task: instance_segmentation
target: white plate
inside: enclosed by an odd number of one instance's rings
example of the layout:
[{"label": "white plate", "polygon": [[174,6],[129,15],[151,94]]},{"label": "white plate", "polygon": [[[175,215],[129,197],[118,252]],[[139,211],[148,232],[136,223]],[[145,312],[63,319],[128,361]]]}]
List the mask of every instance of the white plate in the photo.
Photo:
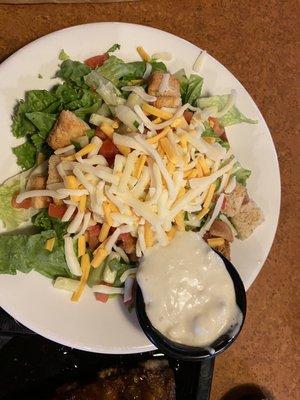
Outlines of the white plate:
[{"label": "white plate", "polygon": [[[121,43],[120,56],[127,60],[137,60],[136,46],[142,45],[151,54],[160,51],[170,51],[174,59],[168,64],[171,72],[183,67],[190,69],[199,53],[199,48],[184,40],[168,33],[148,27],[121,23],[94,23],[65,29],[45,36],[24,47],[6,60],[0,67],[1,92],[0,97],[0,120],[1,142],[0,181],[18,172],[15,160],[10,148],[19,142],[13,138],[10,130],[11,114],[17,98],[23,98],[25,90],[48,88],[57,81],[52,79],[57,68],[59,51],[63,49],[74,59],[82,60],[106,50],[114,43]],[[149,351],[154,348],[146,338],[139,327],[134,312],[130,315],[118,300],[105,304],[95,301],[90,291],[86,290],[79,303],[71,303],[69,293],[53,289],[51,281],[31,271],[27,276],[19,272],[16,276],[0,275],[0,304],[6,311],[23,324],[34,331],[52,340],[75,348],[102,353],[129,353]],[[257,107],[245,89],[230,72],[212,57],[208,56],[200,74],[205,78],[204,91],[216,94],[228,93],[233,87],[237,92],[237,105],[248,117],[260,120],[257,125],[242,124],[228,129],[228,137],[235,153],[243,166],[253,170],[249,182],[249,193],[264,211],[265,221],[248,240],[234,242],[232,259],[242,277],[246,288],[250,286],[261,269],[270,249],[276,230],[280,205],[280,180],[278,162],[271,135],[265,122]],[[44,79],[37,78],[40,73]]]}]

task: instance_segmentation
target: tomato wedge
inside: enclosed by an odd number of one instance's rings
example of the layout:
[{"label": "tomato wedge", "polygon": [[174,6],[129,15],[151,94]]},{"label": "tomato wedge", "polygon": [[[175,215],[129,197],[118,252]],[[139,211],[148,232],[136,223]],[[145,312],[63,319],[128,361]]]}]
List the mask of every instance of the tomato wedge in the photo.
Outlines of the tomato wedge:
[{"label": "tomato wedge", "polygon": [[91,68],[94,69],[101,66],[109,57],[108,56],[105,52],[104,54],[94,56],[90,58],[85,60],[84,63]]},{"label": "tomato wedge", "polygon": [[96,300],[102,302],[102,303],[106,303],[108,301],[109,297],[109,295],[108,294],[100,293],[94,293]]},{"label": "tomato wedge", "polygon": [[96,249],[99,244],[99,240],[98,237],[101,229],[101,225],[99,224],[95,224],[97,225],[92,226],[87,229],[88,235],[88,244],[90,249],[92,250]]},{"label": "tomato wedge", "polygon": [[107,138],[108,139],[105,139],[100,149],[99,154],[104,156],[110,166],[114,163],[115,156],[119,153],[118,149],[111,140]]},{"label": "tomato wedge", "polygon": [[31,198],[26,199],[19,203],[16,202],[16,198],[19,193],[15,193],[12,197],[11,202],[12,207],[15,208],[20,208],[27,209],[31,207]]},{"label": "tomato wedge", "polygon": [[48,209],[48,214],[50,217],[57,218],[62,218],[65,213],[68,207],[60,205],[53,204],[55,203],[50,203]]}]

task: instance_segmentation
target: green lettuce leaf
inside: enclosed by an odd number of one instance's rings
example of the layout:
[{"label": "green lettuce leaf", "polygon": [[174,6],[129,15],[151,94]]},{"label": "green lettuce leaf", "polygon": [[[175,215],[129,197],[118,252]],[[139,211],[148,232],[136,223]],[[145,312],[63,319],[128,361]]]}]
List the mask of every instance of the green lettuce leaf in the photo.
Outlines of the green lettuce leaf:
[{"label": "green lettuce leaf", "polygon": [[[234,104],[233,107],[222,117],[217,119],[224,127],[245,122],[245,123],[256,124],[258,121],[247,118],[244,114],[242,114]],[[201,108],[201,109],[214,106],[220,111],[224,108],[228,100],[229,95],[216,95],[216,96],[200,98],[197,101],[197,106]]]},{"label": "green lettuce leaf", "polygon": [[59,77],[65,81],[76,85],[82,87],[84,87],[84,76],[88,74],[91,70],[91,68],[86,65],[85,64],[78,61],[73,61],[68,59],[68,60],[63,61],[58,72],[57,72],[56,76]]},{"label": "green lettuce leaf", "polygon": [[70,56],[62,49],[59,54],[59,60],[64,61],[70,59]]},{"label": "green lettuce leaf", "polygon": [[216,142],[220,144],[220,145],[228,150],[230,147],[229,142],[225,140],[223,140],[216,134],[212,128],[206,128],[201,135],[203,137],[212,137],[216,139]]},{"label": "green lettuce leaf", "polygon": [[121,46],[119,45],[121,44],[117,44],[117,43],[115,44],[108,49],[106,53],[107,54],[114,52],[117,50],[119,50]]},{"label": "green lettuce leaf", "polygon": [[125,99],[121,98],[121,93],[113,83],[101,75],[97,70],[94,70],[84,78],[87,85],[94,89],[101,97],[106,104],[112,106],[114,106],[125,103]]},{"label": "green lettuce leaf", "polygon": [[56,233],[58,240],[62,240],[64,235],[68,232],[67,231],[68,222],[62,222],[61,219],[57,218],[50,217],[48,214],[48,211],[44,209],[44,210],[39,211],[37,214],[32,217],[32,222],[35,227],[41,231],[50,230],[54,230]]},{"label": "green lettuce leaf", "polygon": [[182,102],[184,104],[188,103],[194,106],[196,105],[198,97],[199,98],[200,97],[203,84],[203,78],[198,75],[194,74],[190,75],[188,79],[183,68],[175,73],[175,77],[177,78],[180,83],[180,87]]},{"label": "green lettuce leaf", "polygon": [[249,177],[250,177],[251,173],[251,171],[247,169],[243,168],[239,162],[237,162],[234,167],[234,171],[233,176],[237,177],[236,178],[236,181],[244,186],[246,186],[246,182]]},{"label": "green lettuce leaf", "polygon": [[36,150],[35,146],[31,143],[27,141],[27,142],[24,143],[12,149],[13,152],[17,158],[17,164],[24,170],[30,169],[34,166],[36,158]]},{"label": "green lettuce leaf", "polygon": [[18,227],[22,223],[28,220],[30,216],[28,210],[17,208],[12,207],[11,201],[14,194],[20,191],[20,183],[16,176],[16,180],[8,184],[4,184],[0,185],[0,218],[3,222],[5,226],[6,230],[12,230]]},{"label": "green lettuce leaf", "polygon": [[56,239],[52,253],[48,251],[44,248],[46,240],[53,237],[57,238],[55,231],[49,230],[33,235],[10,235],[0,236],[0,274],[16,274],[17,270],[26,273],[34,270],[48,277],[53,279],[58,276],[71,277],[71,274],[68,268],[65,260],[63,244]]},{"label": "green lettuce leaf", "polygon": [[102,66],[96,69],[101,75],[101,76],[112,82],[116,87],[121,88],[124,84],[130,80],[138,79],[142,78],[146,68],[146,64],[144,61],[140,61],[127,63],[115,56],[110,56],[108,60],[106,60]]},{"label": "green lettuce leaf", "polygon": [[57,118],[57,114],[49,114],[44,112],[38,111],[34,111],[36,112],[27,113],[25,114],[27,118],[28,119],[33,123],[40,132],[49,133],[53,126]]}]

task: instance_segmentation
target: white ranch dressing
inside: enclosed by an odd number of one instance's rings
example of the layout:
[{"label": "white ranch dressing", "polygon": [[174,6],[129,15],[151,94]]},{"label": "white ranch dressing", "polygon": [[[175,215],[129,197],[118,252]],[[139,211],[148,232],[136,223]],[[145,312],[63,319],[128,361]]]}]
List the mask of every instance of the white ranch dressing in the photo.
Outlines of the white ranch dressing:
[{"label": "white ranch dressing", "polygon": [[153,326],[169,339],[183,344],[202,347],[209,346],[219,337],[239,324],[241,313],[236,303],[234,286],[231,278],[222,260],[203,240],[199,234],[191,232],[178,232],[168,246],[148,248],[141,262],[137,274],[137,279],[142,291],[146,307],[146,312]]}]

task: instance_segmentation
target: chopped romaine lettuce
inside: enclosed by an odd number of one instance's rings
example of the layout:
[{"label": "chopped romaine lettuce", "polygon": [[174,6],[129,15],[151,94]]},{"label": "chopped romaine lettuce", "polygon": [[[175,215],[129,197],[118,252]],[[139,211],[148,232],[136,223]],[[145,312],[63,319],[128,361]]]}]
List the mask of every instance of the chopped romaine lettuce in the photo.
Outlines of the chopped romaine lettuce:
[{"label": "chopped romaine lettuce", "polygon": [[[253,124],[257,123],[257,121],[248,118],[239,111],[234,104],[231,109],[222,117],[217,119],[224,127],[232,125],[241,123],[243,122]],[[217,107],[218,112],[222,110],[225,106],[228,101],[229,95],[215,95],[217,96],[199,98],[196,105],[202,109],[209,107]]]},{"label": "chopped romaine lettuce", "polygon": [[59,54],[59,60],[64,61],[70,59],[70,56],[62,49]]},{"label": "chopped romaine lettuce", "polygon": [[48,133],[52,128],[57,118],[57,114],[49,114],[44,112],[38,111],[37,111],[29,113],[25,113],[26,117],[33,123],[40,132],[43,132]]},{"label": "chopped romaine lettuce", "polygon": [[216,142],[220,144],[220,145],[228,150],[230,146],[228,141],[224,140],[223,140],[216,134],[212,128],[206,128],[201,135],[203,137],[211,137],[215,138]]},{"label": "chopped romaine lettuce", "polygon": [[117,50],[119,50],[121,46],[119,46],[121,45],[116,43],[107,50],[106,54],[109,54],[116,51]]},{"label": "chopped romaine lettuce", "polygon": [[33,235],[10,235],[0,236],[0,274],[16,274],[17,270],[26,273],[34,270],[50,278],[56,278],[57,276],[70,277],[71,275],[65,260],[63,244],[60,241],[56,240],[52,251],[50,252],[45,249],[45,243],[47,239],[55,237],[57,239],[55,231],[49,230]]},{"label": "chopped romaine lettuce", "polygon": [[249,177],[250,177],[251,173],[251,171],[247,169],[243,168],[239,162],[237,162],[234,166],[234,170],[233,177],[234,175],[236,177],[236,181],[244,186],[246,186],[246,182]]},{"label": "chopped romaine lettuce", "polygon": [[68,224],[67,222],[63,222],[58,218],[54,218],[49,216],[47,210],[43,210],[39,211],[39,213],[32,217],[32,221],[33,225],[41,231],[50,230],[54,230],[56,233],[58,240],[64,239],[63,238],[63,237],[67,232],[67,228]]},{"label": "chopped romaine lettuce", "polygon": [[179,80],[180,84],[180,87],[182,102],[184,104],[188,103],[194,106],[195,106],[198,98],[200,97],[203,84],[203,79],[200,75],[192,74],[188,79],[185,73],[184,69],[180,69],[175,75],[175,77]]},{"label": "chopped romaine lettuce", "polygon": [[91,70],[92,69],[85,64],[78,61],[73,61],[68,59],[68,60],[63,61],[56,75],[58,77],[62,79],[67,82],[74,84],[80,87],[84,87],[84,76],[88,74]]},{"label": "chopped romaine lettuce", "polygon": [[17,158],[17,164],[24,170],[30,169],[34,166],[36,158],[36,150],[35,146],[31,143],[30,142],[26,142],[12,149],[13,152]]}]

